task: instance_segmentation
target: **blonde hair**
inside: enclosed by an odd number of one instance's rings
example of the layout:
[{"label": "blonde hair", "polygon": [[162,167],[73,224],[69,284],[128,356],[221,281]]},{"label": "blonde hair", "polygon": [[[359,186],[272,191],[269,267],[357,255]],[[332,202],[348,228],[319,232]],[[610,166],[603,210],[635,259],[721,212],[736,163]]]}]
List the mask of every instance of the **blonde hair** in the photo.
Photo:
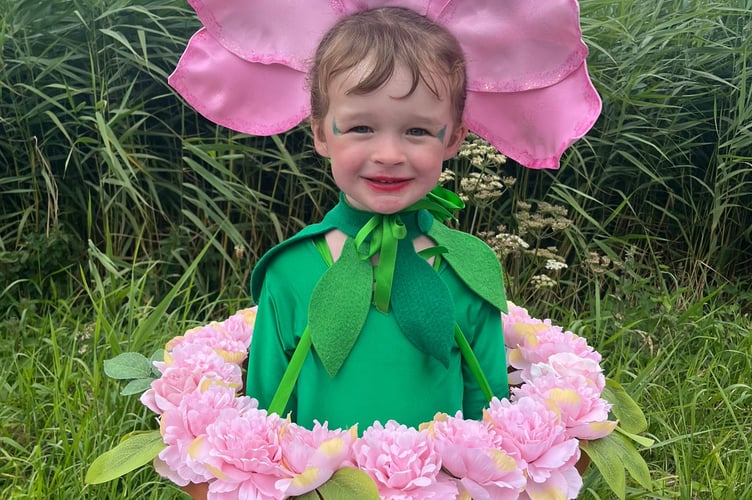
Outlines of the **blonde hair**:
[{"label": "blonde hair", "polygon": [[328,87],[333,78],[353,68],[365,60],[371,62],[372,66],[359,83],[346,92],[364,94],[377,90],[391,78],[397,65],[404,64],[412,74],[412,87],[404,97],[411,95],[422,81],[438,99],[444,89],[449,96],[456,125],[461,123],[466,97],[466,72],[464,55],[455,37],[443,27],[409,9],[394,7],[386,7],[357,13],[342,19],[325,34],[318,47],[308,78],[311,100],[312,120],[322,120],[329,108]]}]

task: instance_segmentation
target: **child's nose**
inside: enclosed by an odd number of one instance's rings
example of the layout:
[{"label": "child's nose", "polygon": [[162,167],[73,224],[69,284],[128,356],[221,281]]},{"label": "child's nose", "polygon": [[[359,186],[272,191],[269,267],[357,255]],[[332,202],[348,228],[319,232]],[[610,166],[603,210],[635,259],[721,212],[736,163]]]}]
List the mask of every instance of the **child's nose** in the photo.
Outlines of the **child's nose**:
[{"label": "child's nose", "polygon": [[374,151],[372,156],[375,163],[387,165],[392,165],[399,164],[405,161],[405,155],[401,143],[400,138],[389,135],[383,135],[375,145]]}]

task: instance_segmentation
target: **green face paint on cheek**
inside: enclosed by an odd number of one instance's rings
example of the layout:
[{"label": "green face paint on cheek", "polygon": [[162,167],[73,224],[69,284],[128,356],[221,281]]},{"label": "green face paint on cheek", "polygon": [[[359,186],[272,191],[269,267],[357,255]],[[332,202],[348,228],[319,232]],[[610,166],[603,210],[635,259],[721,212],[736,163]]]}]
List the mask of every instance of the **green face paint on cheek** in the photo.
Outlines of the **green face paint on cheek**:
[{"label": "green face paint on cheek", "polygon": [[437,136],[436,136],[441,143],[443,144],[446,132],[446,130],[447,126],[445,125],[437,134]]},{"label": "green face paint on cheek", "polygon": [[340,135],[341,133],[341,132],[337,126],[336,122],[333,119],[332,124],[332,133],[335,135]]}]

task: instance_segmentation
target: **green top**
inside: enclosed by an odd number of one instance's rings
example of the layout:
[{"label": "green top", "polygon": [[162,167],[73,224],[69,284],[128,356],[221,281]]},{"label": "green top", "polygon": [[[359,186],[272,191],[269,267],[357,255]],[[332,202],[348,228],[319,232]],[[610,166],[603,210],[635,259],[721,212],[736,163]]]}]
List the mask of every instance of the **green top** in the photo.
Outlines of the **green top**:
[{"label": "green top", "polygon": [[[422,211],[401,215],[407,228],[406,237],[400,241],[391,304],[386,313],[368,302],[361,323],[357,320],[351,346],[343,347],[342,362],[333,370],[322,362],[320,355],[328,339],[316,343],[304,362],[294,392],[286,410],[296,422],[310,427],[314,420],[329,422],[330,428],[345,427],[360,423],[362,430],[377,419],[383,423],[390,419],[413,426],[432,419],[436,412],[454,413],[462,409],[465,418],[479,418],[486,401],[477,382],[464,363],[456,343],[448,344],[448,354],[434,352],[434,331],[422,333],[427,345],[421,345],[421,333],[408,319],[423,318],[417,324],[437,318],[448,324],[452,336],[455,321],[465,334],[496,396],[504,398],[508,394],[505,355],[499,311],[503,290],[500,269],[491,249],[465,234],[450,230]],[[314,244],[314,239],[335,227],[350,235],[367,219],[373,215],[355,210],[341,202],[321,223],[310,227],[270,251],[255,269],[252,281],[254,295],[259,306],[249,360],[247,393],[258,399],[261,407],[268,407],[304,330],[312,323],[311,311],[327,309],[327,322],[351,325],[350,312],[340,321],[337,317],[339,311],[351,311],[349,283],[335,280],[330,292],[321,293],[324,274],[338,266],[330,268]],[[444,248],[438,273],[422,262],[432,275],[411,274],[413,268],[423,268],[405,257],[411,250],[411,239],[420,233],[426,234]],[[463,262],[475,264],[479,272],[468,271],[469,265],[452,266],[460,254]],[[359,260],[346,252],[353,240],[348,239],[341,259]],[[499,270],[488,273],[491,257]],[[416,290],[417,299],[404,290]],[[498,284],[500,292],[487,292]],[[407,272],[402,261],[410,262]],[[417,330],[408,335],[404,330]]]}]

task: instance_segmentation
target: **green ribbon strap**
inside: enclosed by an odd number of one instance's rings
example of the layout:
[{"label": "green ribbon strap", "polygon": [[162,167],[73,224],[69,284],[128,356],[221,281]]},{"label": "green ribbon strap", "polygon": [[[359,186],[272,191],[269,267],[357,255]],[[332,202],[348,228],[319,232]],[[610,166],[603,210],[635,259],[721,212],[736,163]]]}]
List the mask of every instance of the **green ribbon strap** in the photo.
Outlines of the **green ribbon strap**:
[{"label": "green ribbon strap", "polygon": [[[369,260],[378,254],[378,263],[374,269],[374,276],[375,286],[373,296],[373,302],[377,309],[384,313],[388,312],[397,256],[398,241],[406,238],[408,232],[399,215],[385,215],[375,214],[355,236],[355,246],[361,260]],[[368,241],[368,250],[364,249]]]}]

